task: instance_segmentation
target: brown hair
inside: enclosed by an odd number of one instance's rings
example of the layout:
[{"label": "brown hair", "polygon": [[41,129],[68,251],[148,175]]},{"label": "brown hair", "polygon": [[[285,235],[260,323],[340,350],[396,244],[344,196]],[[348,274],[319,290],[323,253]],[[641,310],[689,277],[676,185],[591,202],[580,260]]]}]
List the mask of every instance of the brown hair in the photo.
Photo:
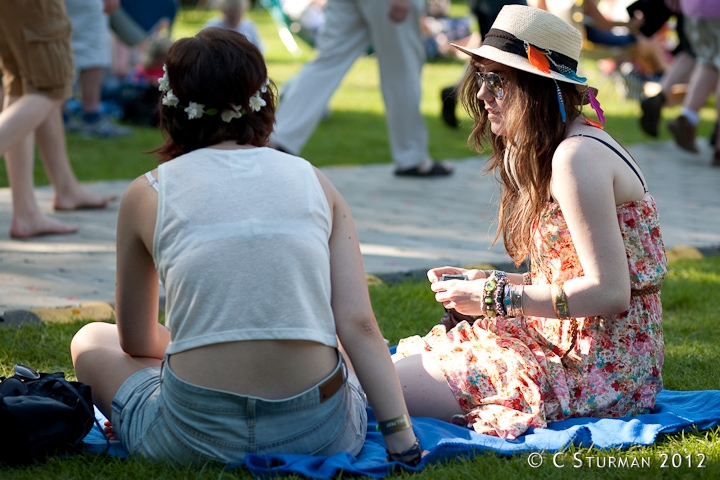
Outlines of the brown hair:
[{"label": "brown hair", "polygon": [[556,83],[551,79],[512,68],[505,85],[503,136],[498,136],[492,133],[483,101],[477,99],[479,88],[475,79],[480,63],[475,58],[469,66],[461,86],[460,95],[463,105],[475,122],[468,142],[476,151],[481,152],[489,146],[493,150],[484,172],[493,172],[502,186],[502,194],[499,204],[498,223],[492,246],[502,236],[505,249],[518,266],[529,256],[532,241],[531,229],[550,199],[550,182],[552,171],[552,158],[556,149],[567,133],[568,125],[581,114],[581,107],[585,93],[575,85],[565,82],[556,82],[562,94],[566,112],[566,122],[562,121],[558,99]]},{"label": "brown hair", "polygon": [[[166,61],[166,69],[172,92],[180,100],[176,107],[165,106],[159,99],[160,127],[166,138],[163,144],[152,152],[158,154],[160,164],[194,150],[210,146],[228,140],[234,140],[239,144],[265,146],[273,128],[276,97],[272,83],[261,96],[267,104],[258,111],[252,111],[249,105],[249,98],[264,86],[267,79],[267,70],[261,51],[242,35],[232,30],[219,28],[205,28],[193,37],[177,40],[170,49]],[[184,109],[190,101],[204,105],[205,110],[216,111],[213,115],[206,113],[199,118],[189,119]],[[231,104],[243,107],[242,117],[224,123],[219,112],[229,109]]]}]

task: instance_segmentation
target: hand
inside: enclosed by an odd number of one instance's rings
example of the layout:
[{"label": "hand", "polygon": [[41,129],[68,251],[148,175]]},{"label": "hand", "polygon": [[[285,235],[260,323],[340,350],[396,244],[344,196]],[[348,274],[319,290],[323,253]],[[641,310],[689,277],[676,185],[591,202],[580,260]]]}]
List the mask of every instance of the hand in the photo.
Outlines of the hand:
[{"label": "hand", "polygon": [[464,281],[465,280],[459,280],[437,281],[431,284],[431,290],[435,292],[436,301],[441,302],[446,309],[453,309],[462,314],[473,316],[478,316],[482,315],[481,302],[483,301],[484,293],[485,279],[481,279]]},{"label": "hand", "polygon": [[467,276],[469,280],[475,280],[488,278],[485,270],[469,269],[455,267],[445,266],[429,270],[427,273],[428,278],[431,283],[437,282],[445,274],[463,274]]},{"label": "hand", "polygon": [[390,0],[390,6],[388,14],[391,21],[395,23],[400,23],[404,21],[409,13],[411,7],[410,0]]},{"label": "hand", "polygon": [[119,8],[120,4],[120,0],[103,0],[104,6],[104,13],[109,15],[113,13]]},{"label": "hand", "polygon": [[644,25],[645,21],[643,13],[639,11],[635,11],[632,19],[628,22],[627,27],[633,34],[639,32],[640,28]]},{"label": "hand", "polygon": [[[467,275],[468,270],[462,268],[447,266],[442,267],[438,267],[430,270],[427,273],[428,278],[431,283],[439,282],[443,274],[463,274]],[[471,278],[468,274],[469,280]]]}]

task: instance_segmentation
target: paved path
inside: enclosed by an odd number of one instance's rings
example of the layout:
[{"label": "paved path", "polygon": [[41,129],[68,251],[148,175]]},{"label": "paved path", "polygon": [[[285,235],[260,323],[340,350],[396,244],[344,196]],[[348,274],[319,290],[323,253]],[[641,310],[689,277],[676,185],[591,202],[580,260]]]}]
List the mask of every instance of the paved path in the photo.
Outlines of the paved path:
[{"label": "paved path", "polygon": [[[478,157],[455,161],[456,173],[447,179],[411,179],[394,177],[391,165],[322,168],[350,204],[358,227],[366,272],[383,275],[418,271],[445,264],[464,265],[475,263],[507,264],[509,259],[500,245],[487,249],[494,232],[495,203],[499,191],[491,176],[481,176],[483,159]],[[76,306],[90,302],[113,302],[115,276],[115,229],[117,202],[105,211],[82,211],[58,214],[62,218],[82,226],[78,235],[51,236],[25,241],[11,240],[8,236],[11,206],[9,189],[0,189],[0,313],[31,308]],[[642,144],[629,149],[641,166],[659,206],[665,243],[668,249],[679,246],[716,247],[720,244],[720,168],[709,167],[710,149],[703,143],[701,155],[686,154],[670,143]],[[122,194],[128,181],[87,184],[89,188],[97,192]],[[52,190],[48,187],[37,188],[37,197],[42,207],[51,213]]]}]

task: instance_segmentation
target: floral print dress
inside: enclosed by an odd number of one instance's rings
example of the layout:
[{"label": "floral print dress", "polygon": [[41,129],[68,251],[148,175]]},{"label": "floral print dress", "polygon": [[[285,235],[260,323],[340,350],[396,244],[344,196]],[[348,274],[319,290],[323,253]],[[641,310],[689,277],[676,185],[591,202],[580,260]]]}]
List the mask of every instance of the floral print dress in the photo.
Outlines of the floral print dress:
[{"label": "floral print dress", "polygon": [[[661,373],[664,357],[661,305],[659,287],[667,271],[667,263],[654,199],[647,192],[642,200],[618,205],[617,215],[628,259],[632,293],[629,309],[619,314],[563,320],[530,316],[514,318],[479,319],[472,326],[465,320],[447,332],[443,325],[437,325],[424,337],[416,336],[401,340],[397,348],[397,355],[406,356],[421,353],[432,356],[443,371],[451,389],[467,414],[464,421],[477,432],[513,439],[524,433],[529,427],[545,427],[547,423],[573,417],[621,417],[645,413],[654,406],[655,397],[662,389]],[[559,204],[551,202],[533,227],[533,250],[531,254],[531,274],[535,285],[563,282],[584,274]]]}]

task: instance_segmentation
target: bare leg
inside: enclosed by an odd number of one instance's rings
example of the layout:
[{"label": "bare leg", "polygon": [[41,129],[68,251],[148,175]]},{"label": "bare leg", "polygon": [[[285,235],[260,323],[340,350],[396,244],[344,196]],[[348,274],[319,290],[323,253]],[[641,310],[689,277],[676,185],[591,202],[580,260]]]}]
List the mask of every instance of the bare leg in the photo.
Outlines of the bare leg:
[{"label": "bare leg", "polygon": [[[78,331],[71,342],[71,354],[74,367],[78,380],[91,386],[94,402],[106,417],[110,418],[112,400],[123,383],[133,374],[145,368],[160,366],[162,359],[143,357],[133,357],[125,353],[120,346],[117,328],[114,324],[99,322],[88,324]],[[166,328],[158,323],[158,328]]]},{"label": "bare leg", "polygon": [[[14,238],[24,238],[46,234],[65,234],[77,231],[77,226],[64,223],[49,217],[41,212],[34,195],[34,139],[33,130],[52,109],[59,109],[59,103],[38,95],[26,95],[22,97],[13,97],[9,96],[5,99],[6,107],[0,115],[0,151],[5,151],[5,159],[13,202],[13,216],[10,229],[10,236]],[[3,142],[8,142],[8,147],[4,146]],[[2,140],[6,134],[9,138]]]},{"label": "bare leg", "polygon": [[683,103],[683,107],[697,112],[704,106],[715,87],[718,81],[718,70],[708,65],[697,65],[693,71],[690,80],[687,93]]},{"label": "bare leg", "polygon": [[449,422],[455,414],[465,414],[447,383],[444,374],[428,355],[418,354],[403,358],[392,356],[401,383],[408,411],[413,416],[425,416]]},{"label": "bare leg", "polygon": [[6,151],[5,157],[12,197],[13,213],[10,230],[10,236],[14,238],[26,238],[46,234],[66,234],[76,232],[78,228],[76,225],[64,223],[47,216],[42,213],[35,199],[33,186],[34,142],[34,136],[31,132],[22,140]]},{"label": "bare leg", "polygon": [[661,87],[666,99],[669,99],[672,92],[672,85],[688,83],[692,71],[695,65],[695,59],[688,53],[683,51],[676,55],[673,62],[666,70],[661,80]]},{"label": "bare leg", "polygon": [[0,154],[4,153],[16,142],[35,130],[38,125],[43,122],[53,108],[60,105],[60,102],[41,95],[30,94],[19,96],[13,96],[7,95],[4,99],[4,107],[0,115]]},{"label": "bare leg", "polygon": [[96,113],[100,110],[101,93],[103,77],[104,73],[102,68],[89,68],[80,71],[79,78],[81,87],[82,103],[82,108],[83,112]]},{"label": "bare leg", "polygon": [[69,160],[60,108],[58,107],[50,113],[45,121],[36,130],[38,147],[49,178],[55,189],[54,208],[58,210],[70,210],[86,208],[105,208],[107,204],[116,198],[114,195],[101,196],[88,191],[79,184],[72,170]]}]

